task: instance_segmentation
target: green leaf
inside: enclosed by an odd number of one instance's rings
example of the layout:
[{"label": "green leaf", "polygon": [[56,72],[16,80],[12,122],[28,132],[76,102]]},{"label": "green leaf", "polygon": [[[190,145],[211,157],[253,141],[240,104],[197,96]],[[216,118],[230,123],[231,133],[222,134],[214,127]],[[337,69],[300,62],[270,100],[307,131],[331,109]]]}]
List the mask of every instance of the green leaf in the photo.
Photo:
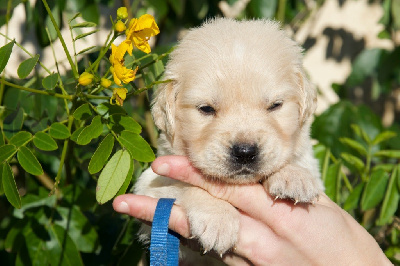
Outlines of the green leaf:
[{"label": "green leaf", "polygon": [[398,165],[394,170],[391,175],[382,206],[378,221],[377,220],[377,225],[384,225],[390,222],[391,221],[393,216],[397,210],[400,197],[400,195],[398,187],[396,183],[396,181],[400,176],[400,166]]},{"label": "green leaf", "polygon": [[392,0],[392,8],[391,8],[393,23],[394,28],[398,30],[400,29],[400,20],[399,16],[400,12],[400,0]]},{"label": "green leaf", "polygon": [[340,180],[341,162],[337,162],[329,166],[327,172],[325,182],[325,192],[328,197],[333,201],[337,202],[338,198],[337,196],[340,188]]},{"label": "green leaf", "polygon": [[58,81],[58,77],[59,77],[58,73],[54,73],[49,75],[42,80],[42,84],[45,89],[50,90],[54,89],[56,86]]},{"label": "green leaf", "polygon": [[74,38],[74,41],[76,41],[80,39],[95,33],[99,31],[99,29],[97,29],[86,33],[80,34]]},{"label": "green leaf", "polygon": [[378,151],[374,153],[374,156],[384,157],[395,158],[400,158],[400,150],[380,150],[382,151]]},{"label": "green leaf", "polygon": [[139,135],[129,131],[122,131],[120,137],[118,138],[122,145],[128,150],[132,157],[134,159],[141,162],[150,162],[154,160],[155,156],[149,144]]},{"label": "green leaf", "polygon": [[42,132],[37,132],[33,138],[33,142],[35,146],[39,149],[46,151],[52,151],[57,149],[58,147],[57,143],[54,140],[54,139],[47,134]]},{"label": "green leaf", "polygon": [[77,139],[80,134],[84,129],[86,127],[81,127],[77,129],[76,129],[72,134],[70,139],[75,142],[77,142]]},{"label": "green leaf", "polygon": [[21,146],[23,147],[20,147],[18,152],[17,154],[17,158],[20,164],[25,171],[33,175],[39,175],[43,174],[43,170],[39,162],[32,152],[27,148],[25,146]]},{"label": "green leaf", "polygon": [[396,136],[397,134],[395,132],[391,131],[384,131],[376,136],[374,140],[372,141],[372,145],[376,145],[382,142],[392,138]]},{"label": "green leaf", "polygon": [[110,120],[109,124],[114,132],[118,134],[120,134],[123,130],[127,130],[132,132],[138,134],[140,133],[142,129],[140,125],[131,117],[119,114],[115,114],[111,116],[110,115]]},{"label": "green leaf", "polygon": [[0,166],[0,196],[4,194],[4,190],[2,181],[3,169],[5,165],[5,163],[1,163]]},{"label": "green leaf", "polygon": [[21,199],[18,190],[10,165],[7,163],[3,164],[2,181],[3,187],[6,197],[13,207],[17,208],[17,209],[21,208]]},{"label": "green leaf", "polygon": [[344,160],[356,169],[360,173],[362,173],[365,167],[365,165],[363,161],[357,157],[352,155],[348,153],[342,153],[341,156]]},{"label": "green leaf", "polygon": [[68,20],[69,24],[75,19],[78,17],[81,17],[82,14],[79,12],[77,12],[72,18]]},{"label": "green leaf", "polygon": [[39,59],[39,55],[36,55],[32,58],[30,58],[23,61],[19,66],[17,70],[17,73],[20,79],[23,79],[27,77],[31,72],[36,65]]},{"label": "green leaf", "polygon": [[123,184],[129,171],[132,161],[129,154],[128,150],[120,150],[115,153],[106,165],[101,173],[99,177],[97,186],[96,191],[96,199],[98,203],[102,204],[108,201],[115,196]]},{"label": "green leaf", "polygon": [[82,105],[76,109],[74,113],[73,112],[73,117],[78,120],[86,120],[92,116],[93,114],[91,109],[89,105],[90,104],[84,104]]},{"label": "green leaf", "polygon": [[81,22],[83,23],[78,23],[74,25],[71,26],[71,28],[80,28],[95,27],[97,26],[97,24],[92,22]]},{"label": "green leaf", "polygon": [[76,141],[77,144],[81,145],[85,145],[89,144],[91,140],[100,136],[103,130],[103,125],[101,120],[101,116],[97,116],[95,117],[94,117],[90,125],[85,127],[81,132],[78,137]]},{"label": "green leaf", "polygon": [[68,227],[68,234],[71,238],[75,244],[77,249],[82,252],[90,253],[95,251],[97,245],[98,239],[98,235],[95,229],[88,220],[85,215],[81,212],[79,206],[75,205],[71,208],[61,207],[59,205],[56,209],[62,218],[54,222],[66,230]]},{"label": "green leaf", "polygon": [[5,136],[9,139],[21,130],[24,120],[24,109],[20,107],[18,107],[18,108],[7,116],[3,121],[3,128]]},{"label": "green leaf", "polygon": [[103,167],[107,161],[112,151],[114,144],[114,138],[112,134],[108,134],[103,140],[98,147],[92,157],[89,163],[88,169],[90,174],[94,174],[100,171]]},{"label": "green leaf", "polygon": [[69,129],[63,124],[58,122],[54,122],[50,127],[49,132],[50,136],[56,139],[65,139],[71,136]]},{"label": "green leaf", "polygon": [[382,170],[379,170],[372,173],[369,180],[366,185],[365,189],[362,196],[361,207],[363,211],[365,211],[373,208],[377,206],[383,199],[386,189],[389,178],[388,174]]},{"label": "green leaf", "polygon": [[115,114],[117,114],[126,115],[127,113],[124,108],[120,107],[121,106],[114,105],[107,103],[102,103],[97,106],[96,109],[99,114],[106,119],[110,118],[108,117]]},{"label": "green leaf", "polygon": [[54,265],[67,266],[78,266],[83,265],[82,260],[76,246],[71,238],[64,228],[56,224],[50,226],[48,231],[51,241],[46,241],[46,249],[48,250],[50,258],[52,258]]},{"label": "green leaf", "polygon": [[88,47],[78,52],[76,55],[79,55],[89,51],[95,48],[97,48],[97,46],[91,46],[89,47]]},{"label": "green leaf", "polygon": [[361,195],[363,191],[364,185],[364,183],[360,183],[355,187],[346,200],[343,207],[346,211],[349,211],[354,209],[358,207],[359,202],[361,198]]},{"label": "green leaf", "polygon": [[249,2],[248,8],[249,8],[252,15],[257,18],[273,18],[275,14],[277,7],[278,1],[276,0],[268,1],[258,0],[254,0]]},{"label": "green leaf", "polygon": [[5,45],[0,48],[0,73],[2,72],[7,64],[11,54],[13,46],[15,42],[14,39],[13,41]]},{"label": "green leaf", "polygon": [[346,82],[349,87],[353,87],[358,85],[362,83],[365,79],[373,73],[379,65],[380,60],[384,52],[383,49],[375,48],[373,49],[366,49],[361,52],[355,59],[353,64],[353,68]]},{"label": "green leaf", "polygon": [[128,173],[125,180],[123,184],[117,193],[116,196],[118,196],[126,193],[126,189],[127,190],[132,179],[132,177],[134,170],[134,163],[132,162],[129,169]]},{"label": "green leaf", "polygon": [[14,145],[18,148],[21,146],[23,146],[30,141],[31,141],[32,137],[32,134],[29,132],[25,131],[21,131],[16,134],[9,140],[9,144],[13,144]]},{"label": "green leaf", "polygon": [[341,142],[349,147],[350,147],[355,150],[360,154],[364,156],[365,156],[367,155],[367,151],[365,147],[361,144],[354,140],[349,138],[339,138],[340,142]]},{"label": "green leaf", "polygon": [[0,163],[4,163],[6,161],[12,156],[16,153],[17,149],[15,145],[9,144],[5,144],[7,145],[0,146]]},{"label": "green leaf", "polygon": [[181,0],[168,0],[172,8],[179,18],[180,17],[183,15],[183,14],[185,6],[185,1]]}]

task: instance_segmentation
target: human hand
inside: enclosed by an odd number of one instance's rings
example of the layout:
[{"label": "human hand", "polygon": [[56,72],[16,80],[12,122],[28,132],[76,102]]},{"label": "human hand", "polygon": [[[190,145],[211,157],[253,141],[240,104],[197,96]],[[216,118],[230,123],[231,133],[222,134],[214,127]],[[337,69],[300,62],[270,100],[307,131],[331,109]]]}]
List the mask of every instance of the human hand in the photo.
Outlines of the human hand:
[{"label": "human hand", "polygon": [[[282,200],[275,200],[266,192],[261,184],[245,185],[233,185],[211,182],[201,176],[199,172],[191,166],[187,158],[180,156],[164,156],[156,159],[152,165],[153,171],[158,174],[172,178],[200,187],[207,191],[213,196],[227,201],[240,211],[240,227],[238,239],[235,249],[223,256],[222,260],[227,264],[282,265],[392,265],[386,257],[372,236],[347,213],[328,198],[324,193],[314,205],[306,204],[300,204],[294,205],[292,201]],[[115,211],[128,214],[144,221],[152,221],[158,199],[130,194],[126,194],[116,198],[113,204]],[[189,224],[184,211],[180,206],[174,205],[170,219],[169,227],[186,239],[190,237],[190,231]]]}]

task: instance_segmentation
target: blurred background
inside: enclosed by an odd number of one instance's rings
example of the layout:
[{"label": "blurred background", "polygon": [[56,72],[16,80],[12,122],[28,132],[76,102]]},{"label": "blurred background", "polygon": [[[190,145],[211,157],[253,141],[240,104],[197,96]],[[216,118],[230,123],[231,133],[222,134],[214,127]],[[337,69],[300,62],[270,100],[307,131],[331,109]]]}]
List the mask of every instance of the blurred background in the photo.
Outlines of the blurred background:
[{"label": "blurred background", "polygon": [[[400,183],[399,161],[400,137],[400,0],[230,0],[226,1],[212,0],[54,0],[48,2],[69,48],[79,51],[92,46],[101,47],[112,27],[110,16],[115,16],[117,8],[127,6],[130,18],[146,14],[153,14],[161,32],[150,41],[154,53],[161,54],[167,51],[181,39],[189,28],[198,26],[206,20],[218,16],[240,19],[268,18],[279,21],[286,32],[304,48],[304,65],[311,80],[318,89],[318,105],[311,135],[315,141],[315,153],[321,163],[321,168],[328,195],[348,211],[371,232],[393,263],[400,265],[400,216],[398,207]],[[65,184],[66,205],[80,210],[75,227],[71,226],[72,234],[81,236],[82,243],[75,243],[79,253],[80,263],[87,265],[134,265],[147,254],[134,237],[139,225],[133,220],[113,213],[110,204],[99,206],[95,203],[93,179],[89,174],[78,169],[75,174],[80,180],[74,196],[70,195],[69,187]],[[52,70],[57,70],[50,42],[54,46],[60,72],[68,75],[70,68],[55,31],[41,1],[0,0],[0,32],[15,40],[33,54],[39,54],[42,62]],[[46,187],[43,180],[26,181],[31,177],[16,173],[20,195],[31,195],[30,203],[37,202],[30,209],[14,210],[0,195],[0,265],[28,265],[37,264],[32,254],[47,254],[31,248],[41,242],[24,231],[26,225],[20,221],[23,216],[40,217],[40,211],[47,212],[50,203],[43,201],[39,187]],[[157,133],[149,114],[149,100],[152,94],[151,90],[127,101],[124,105],[130,115],[142,125],[145,130],[142,134],[156,150]],[[78,12],[82,12],[79,21],[89,21],[98,24],[98,31],[87,38],[79,39],[73,48],[67,21]],[[20,63],[29,57],[23,51],[14,49],[6,68],[4,77],[11,81],[18,78],[17,69]],[[11,109],[17,99],[11,90],[6,91],[1,105]],[[78,56],[80,62],[88,62],[96,58],[98,50],[94,49]],[[93,151],[78,151],[82,158],[81,165],[86,165]],[[48,176],[54,176],[56,165],[48,168]],[[146,165],[141,164],[133,174],[137,176]],[[0,47],[7,43],[6,39],[0,36]],[[36,75],[40,75],[41,70],[37,69]],[[383,155],[386,151],[393,151],[389,154]],[[84,33],[90,30],[80,29]]]}]

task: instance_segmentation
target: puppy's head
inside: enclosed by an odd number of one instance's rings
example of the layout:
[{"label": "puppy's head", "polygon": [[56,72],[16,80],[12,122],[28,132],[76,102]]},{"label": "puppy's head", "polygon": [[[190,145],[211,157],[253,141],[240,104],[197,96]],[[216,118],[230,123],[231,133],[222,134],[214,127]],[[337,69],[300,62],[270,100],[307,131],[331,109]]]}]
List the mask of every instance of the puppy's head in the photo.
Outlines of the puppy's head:
[{"label": "puppy's head", "polygon": [[172,54],[166,68],[165,78],[173,81],[159,88],[153,104],[152,112],[156,124],[165,135],[174,154],[186,155],[196,167],[208,176],[232,183],[248,183],[257,181],[277,171],[286,164],[308,144],[309,120],[315,108],[316,93],[306,77],[302,65],[302,49],[280,30],[277,23],[265,20],[247,21],[240,22],[228,19],[216,19],[206,23],[201,27],[189,32]]}]

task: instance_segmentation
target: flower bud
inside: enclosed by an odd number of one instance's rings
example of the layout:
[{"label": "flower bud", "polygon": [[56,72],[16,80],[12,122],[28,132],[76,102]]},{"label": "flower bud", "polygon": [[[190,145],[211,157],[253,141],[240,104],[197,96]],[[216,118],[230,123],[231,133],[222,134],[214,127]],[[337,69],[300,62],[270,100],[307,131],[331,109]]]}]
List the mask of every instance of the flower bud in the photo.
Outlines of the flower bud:
[{"label": "flower bud", "polygon": [[126,7],[121,7],[117,9],[117,19],[126,19],[128,18],[128,14],[127,9]]},{"label": "flower bud", "polygon": [[87,72],[83,72],[80,76],[78,80],[79,84],[83,86],[86,86],[92,83],[94,76],[94,75]]},{"label": "flower bud", "polygon": [[115,25],[115,30],[118,32],[122,32],[126,30],[126,26],[125,23],[124,23],[120,20],[118,20]]},{"label": "flower bud", "polygon": [[111,80],[105,78],[101,78],[101,86],[105,88],[107,88],[111,86],[112,82]]}]

